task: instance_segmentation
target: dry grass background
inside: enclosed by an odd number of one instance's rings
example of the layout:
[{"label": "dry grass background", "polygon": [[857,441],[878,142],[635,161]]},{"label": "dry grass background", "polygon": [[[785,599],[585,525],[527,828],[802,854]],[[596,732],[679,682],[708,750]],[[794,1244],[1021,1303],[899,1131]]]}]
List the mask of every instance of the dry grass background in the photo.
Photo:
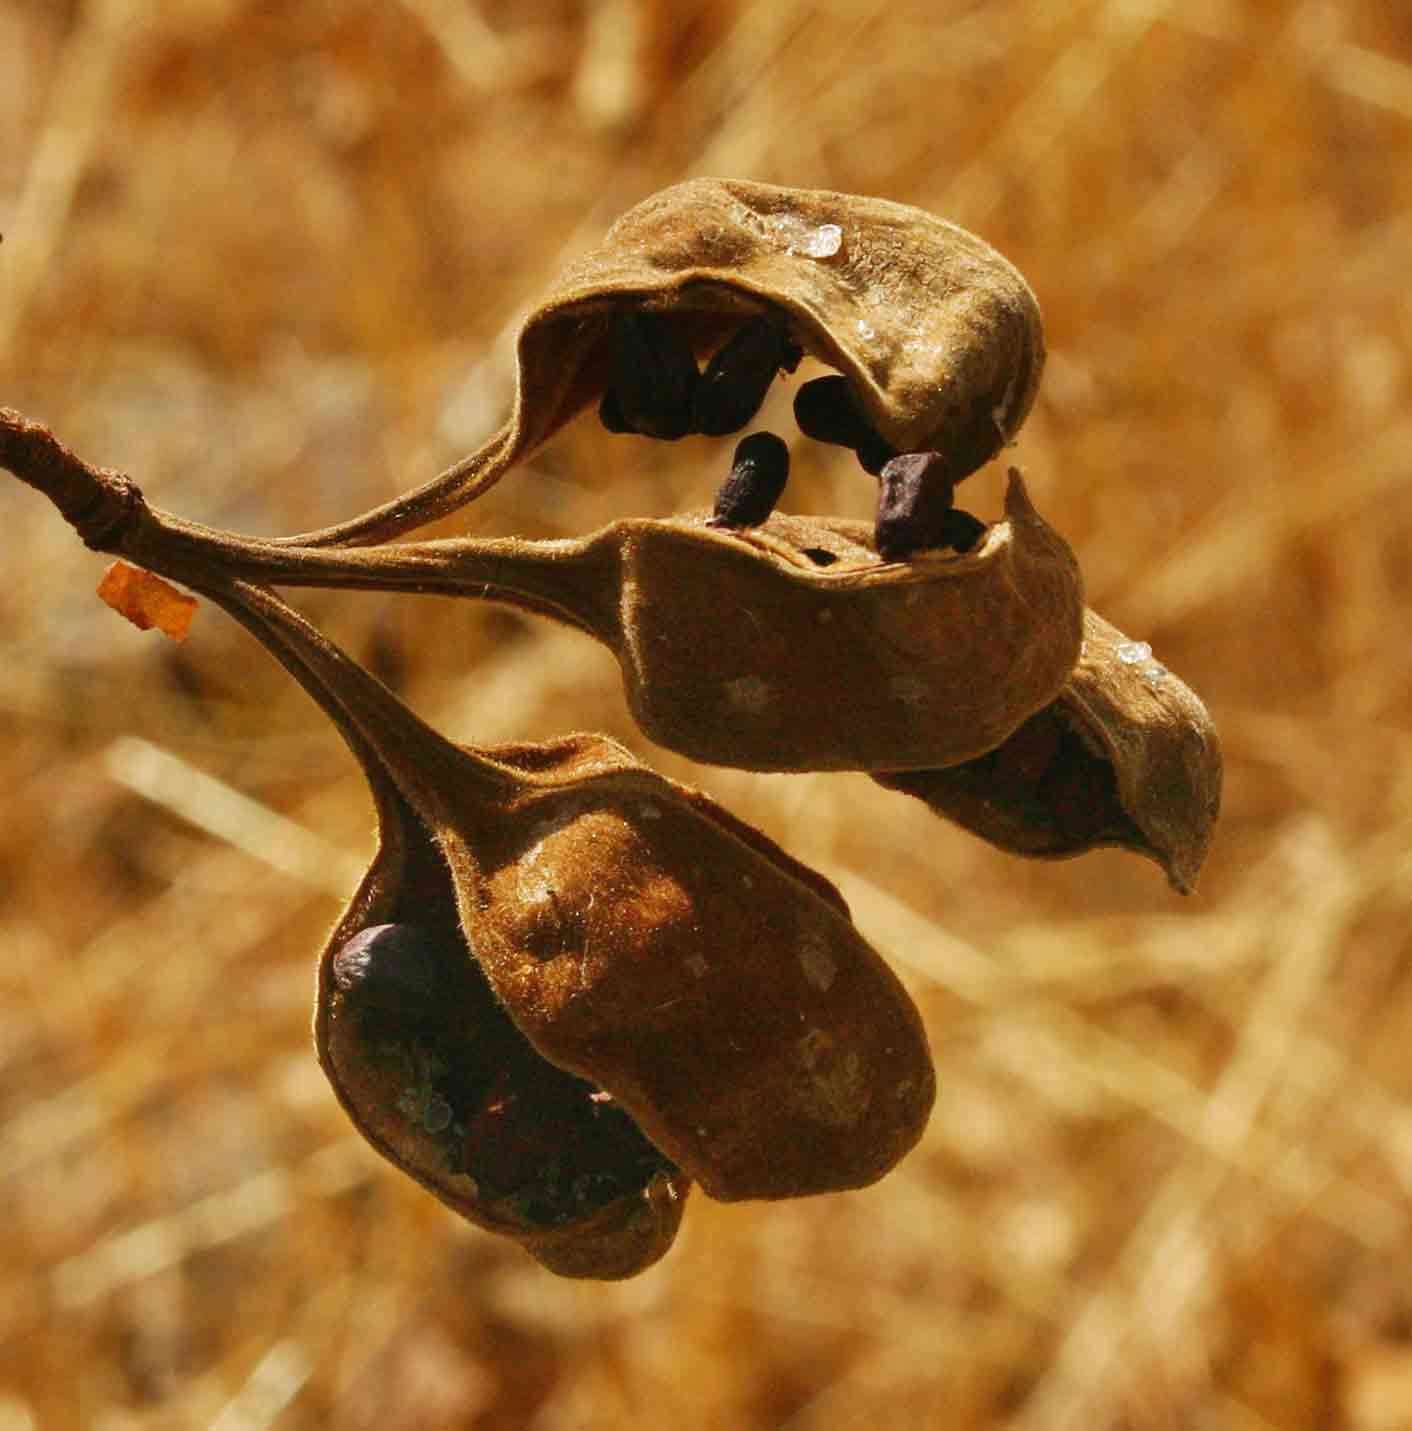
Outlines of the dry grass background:
[{"label": "dry grass background", "polygon": [[[1228,757],[1226,818],[1198,896],[1179,901],[1152,867],[1117,853],[1021,866],[859,777],[749,777],[647,752],[833,875],[925,1008],[942,1082],[925,1143],[877,1189],[790,1205],[692,1206],[675,1252],[631,1284],[568,1285],[450,1215],[362,1147],[332,1102],[308,1047],[311,958],[370,848],[370,807],[350,759],[304,697],[220,614],[206,609],[184,648],[126,628],[91,595],[103,567],[31,491],[2,487],[0,829],[0,1427],[759,1428],[1346,1428],[1412,1428],[1412,291],[1412,10],[1381,0],[891,0],[590,0],[0,1],[0,400],[48,421],[88,458],[132,472],[157,504],[227,527],[281,533],[341,518],[420,480],[481,440],[507,406],[513,321],[560,262],[653,188],[701,172],[881,194],[927,207],[980,231],[1026,271],[1045,306],[1053,359],[1016,456],[1086,567],[1091,602],[1197,687],[1220,722]],[[636,747],[611,659],[576,634],[464,602],[302,594],[298,601],[444,729],[466,740],[604,728]],[[462,518],[463,529],[553,535],[707,503],[730,447],[611,439],[585,419]],[[787,509],[868,513],[871,483],[835,452],[798,444]],[[972,479],[972,507],[999,510],[996,470]],[[792,436],[784,389],[765,418]]]}]

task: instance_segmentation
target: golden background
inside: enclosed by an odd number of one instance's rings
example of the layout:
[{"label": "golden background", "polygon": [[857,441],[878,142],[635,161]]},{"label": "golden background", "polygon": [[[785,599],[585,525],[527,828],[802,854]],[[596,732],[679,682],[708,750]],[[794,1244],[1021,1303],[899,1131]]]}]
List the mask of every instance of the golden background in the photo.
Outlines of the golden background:
[{"label": "golden background", "polygon": [[[229,620],[204,607],[185,646],[127,627],[92,595],[103,569],[40,497],[6,477],[0,489],[0,710],[5,798],[0,838],[0,1427],[622,1428],[1402,1429],[1412,1421],[1412,9],[1382,0],[996,0],[986,3],[606,0],[0,1],[0,396],[182,516],[257,533],[293,532],[340,519],[414,485],[480,442],[508,408],[514,323],[559,266],[650,191],[697,173],[878,194],[924,207],[979,231],[1025,272],[1044,306],[1052,358],[1014,457],[1085,567],[1090,602],[1203,694],[1226,742],[1226,814],[1199,893],[1179,900],[1154,866],[1112,851],[1053,866],[1012,861],[860,776],[763,777],[691,766],[650,748],[629,726],[613,659],[580,635],[495,608],[429,598],[296,593],[296,601],[451,736],[478,742],[600,728],[719,799],[839,882],[868,938],[892,956],[928,1017],[941,1091],[924,1143],[874,1190],[783,1205],[691,1205],[675,1251],[633,1283],[567,1284],[452,1215],[364,1148],[337,1109],[308,1046],[312,958],[370,850],[371,808],[352,761],[315,708]],[[446,530],[555,536],[709,503],[732,440],[664,445],[606,434],[586,416]],[[799,440],[780,384],[760,420],[795,444],[785,510],[870,514],[874,485],[846,454]],[[963,488],[965,506],[997,515],[1000,466]]]}]

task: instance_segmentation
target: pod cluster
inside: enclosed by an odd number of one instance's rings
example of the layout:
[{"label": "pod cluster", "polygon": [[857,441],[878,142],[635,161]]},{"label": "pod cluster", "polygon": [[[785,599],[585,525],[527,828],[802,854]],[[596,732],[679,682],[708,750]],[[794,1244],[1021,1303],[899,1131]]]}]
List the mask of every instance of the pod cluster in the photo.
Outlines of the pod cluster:
[{"label": "pod cluster", "polygon": [[[274,595],[264,582],[418,591],[508,602],[577,627],[617,656],[631,713],[650,738],[697,760],[760,771],[862,771],[1011,854],[1056,858],[1111,844],[1158,862],[1178,890],[1192,888],[1220,806],[1220,748],[1202,703],[1149,651],[1085,609],[1079,564],[1011,470],[1003,517],[988,524],[955,506],[955,487],[1013,440],[1034,398],[1044,360],[1037,303],[1018,272],[977,237],[886,200],[701,179],[652,196],[556,280],[519,333],[519,394],[511,421],[483,449],[423,488],[338,527],[272,543],[229,542],[227,575],[204,588],[272,652],[327,713],[364,769],[380,820],[378,852],[321,957],[314,1033],[320,1061],[343,1108],[376,1150],[463,1217],[516,1243],[561,1275],[615,1279],[642,1271],[672,1245],[691,1188],[724,1200],[805,1196],[863,1186],[885,1175],[923,1136],[936,1079],[918,1010],[828,880],[697,791],[663,778],[605,736],[487,747],[453,745]],[[799,386],[793,410],[802,437],[849,449],[878,485],[873,523],[780,513],[790,446],[775,432],[745,432],[709,513],[619,520],[578,540],[538,543],[517,538],[390,540],[479,496],[566,421],[591,410],[610,431],[665,441],[744,432],[775,382],[809,356],[832,370]]]}]

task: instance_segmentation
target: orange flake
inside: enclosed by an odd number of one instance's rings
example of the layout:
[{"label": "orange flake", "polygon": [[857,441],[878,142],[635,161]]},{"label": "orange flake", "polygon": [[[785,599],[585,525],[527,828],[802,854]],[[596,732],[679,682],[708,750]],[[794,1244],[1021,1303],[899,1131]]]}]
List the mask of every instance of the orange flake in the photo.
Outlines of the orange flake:
[{"label": "orange flake", "polygon": [[121,561],[115,561],[108,569],[96,590],[100,598],[140,629],[145,630],[155,626],[171,639],[180,642],[186,637],[198,603],[195,599],[159,577]]}]

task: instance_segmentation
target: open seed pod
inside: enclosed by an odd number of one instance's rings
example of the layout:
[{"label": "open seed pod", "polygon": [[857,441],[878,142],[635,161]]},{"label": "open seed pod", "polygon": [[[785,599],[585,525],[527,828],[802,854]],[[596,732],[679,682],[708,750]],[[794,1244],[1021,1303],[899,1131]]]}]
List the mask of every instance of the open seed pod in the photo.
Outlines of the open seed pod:
[{"label": "open seed pod", "polygon": [[1068,546],[1035,512],[1018,473],[1011,471],[1004,521],[995,523],[968,552],[924,551],[901,563],[878,560],[873,527],[851,520],[773,515],[760,526],[736,530],[713,527],[708,516],[622,520],[580,541],[458,540],[396,544],[360,552],[280,549],[261,543],[232,544],[225,555],[253,577],[283,583],[439,592],[506,601],[577,625],[608,645],[618,657],[633,715],[650,738],[696,760],[763,771],[920,769],[955,764],[994,748],[1060,692],[1079,654],[1083,606],[1080,571]]},{"label": "open seed pod", "polygon": [[1154,659],[1146,643],[1132,641],[1092,611],[1086,611],[1081,658],[1059,697],[1024,723],[1009,739],[990,752],[952,767],[877,774],[877,782],[920,798],[936,811],[1010,853],[1062,859],[1102,846],[1120,846],[1158,862],[1177,891],[1191,893],[1211,842],[1220,805],[1222,758],[1216,731],[1202,702],[1182,681]]},{"label": "open seed pod", "polygon": [[861,1186],[883,1175],[919,1138],[933,1101],[934,1077],[921,1019],[896,978],[855,929],[834,886],[700,794],[655,775],[608,738],[588,735],[480,751],[452,746],[265,589],[234,584],[206,589],[277,655],[334,719],[366,769],[379,808],[379,852],[321,959],[315,1029],[320,1060],[351,1119],[378,1150],[474,1223],[512,1236],[554,1271],[576,1276],[626,1277],[658,1258],[673,1239],[689,1180],[721,1199],[785,1197]]},{"label": "open seed pod", "polygon": [[[306,546],[383,541],[454,510],[480,494],[584,407],[603,399],[612,382],[624,314],[666,315],[671,323],[630,339],[655,364],[670,345],[696,359],[720,352],[746,323],[767,316],[781,329],[780,366],[791,367],[801,348],[845,376],[854,403],[889,447],[904,452],[928,449],[956,455],[954,480],[977,468],[1013,437],[1030,409],[1043,368],[1044,346],[1037,302],[1019,272],[979,237],[922,211],[886,200],[733,180],[696,179],[664,189],[619,218],[599,246],[570,264],[524,321],[517,342],[518,392],[511,420],[478,451],[420,489],[348,523],[290,540]],[[672,436],[689,428],[668,425],[655,430]],[[760,365],[744,362],[743,377]]]}]

